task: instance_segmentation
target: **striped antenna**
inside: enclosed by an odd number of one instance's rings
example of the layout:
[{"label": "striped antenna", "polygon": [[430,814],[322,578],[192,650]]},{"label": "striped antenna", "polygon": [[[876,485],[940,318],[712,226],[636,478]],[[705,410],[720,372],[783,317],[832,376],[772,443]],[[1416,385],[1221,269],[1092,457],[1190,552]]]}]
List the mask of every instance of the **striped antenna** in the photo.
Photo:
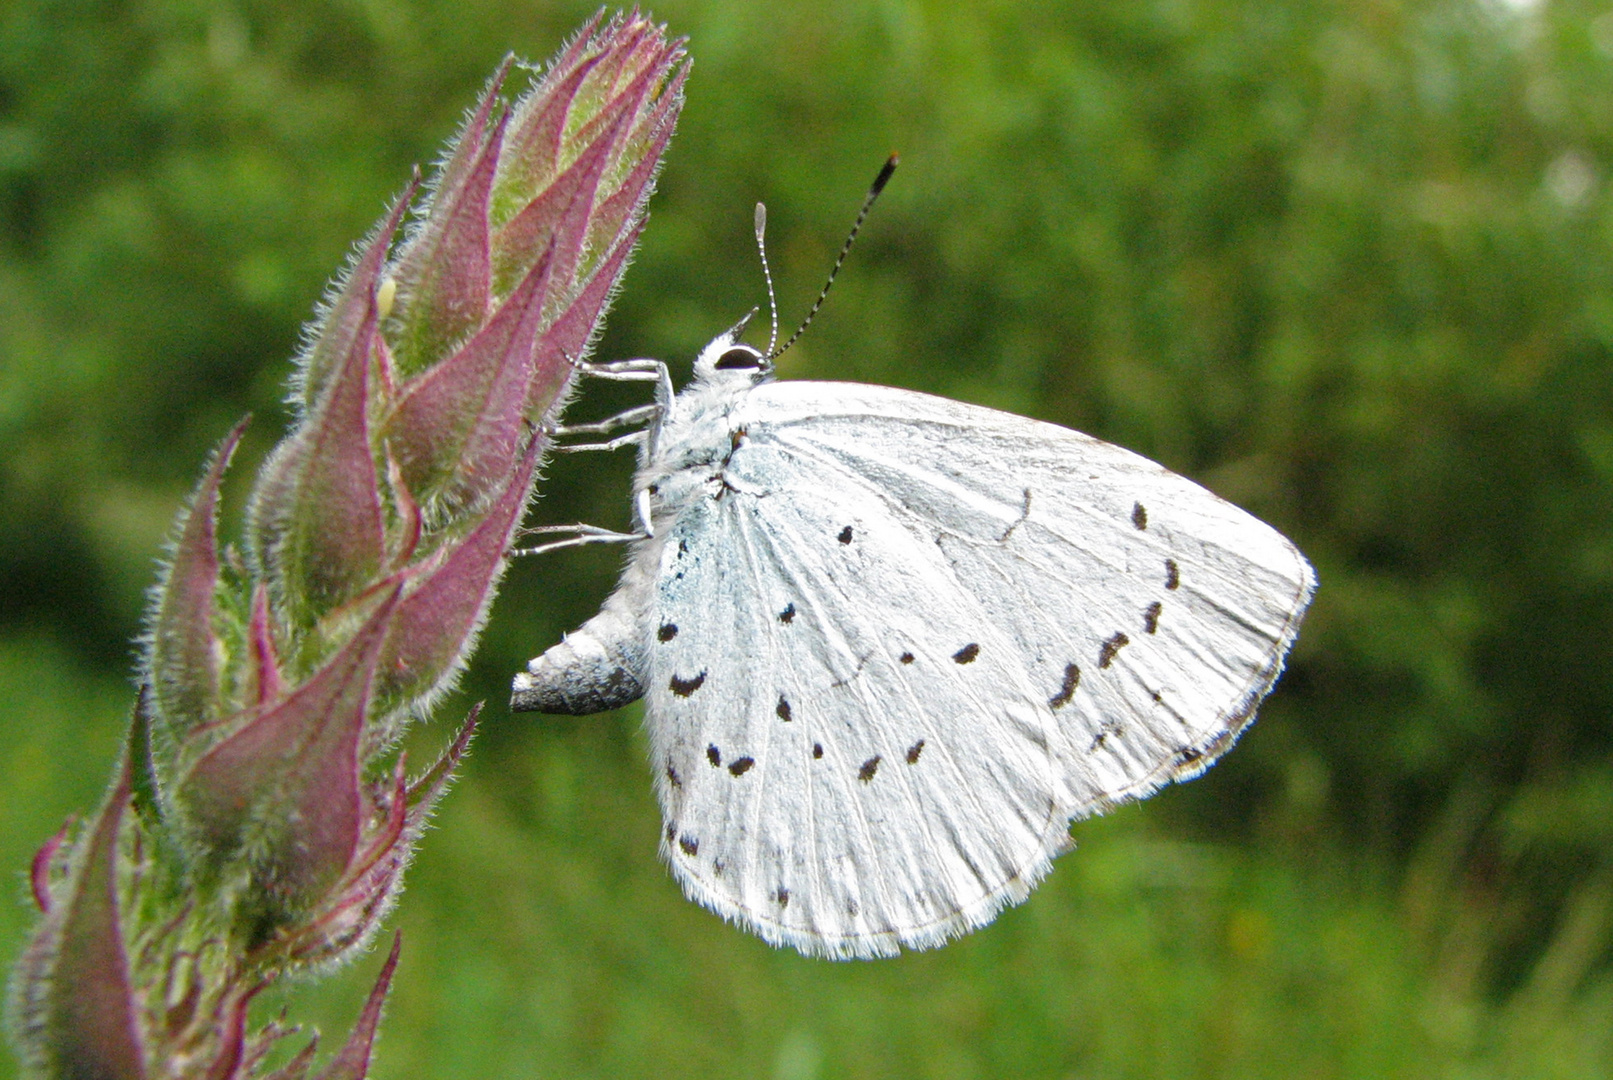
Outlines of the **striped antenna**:
[{"label": "striped antenna", "polygon": [[786,342],[775,351],[770,349],[767,359],[775,359],[793,345],[810,324],[824,302],[837,275],[849,252],[868,213],[898,165],[898,155],[893,153],[886,161],[872,184],[847,238],[820,293],[802,323]]},{"label": "striped antenna", "polygon": [[775,292],[765,248],[766,209],[764,203],[758,202],[755,209],[755,234],[768,294],[771,318],[771,327],[767,353],[770,359],[774,354],[773,350],[778,340],[778,311]]}]

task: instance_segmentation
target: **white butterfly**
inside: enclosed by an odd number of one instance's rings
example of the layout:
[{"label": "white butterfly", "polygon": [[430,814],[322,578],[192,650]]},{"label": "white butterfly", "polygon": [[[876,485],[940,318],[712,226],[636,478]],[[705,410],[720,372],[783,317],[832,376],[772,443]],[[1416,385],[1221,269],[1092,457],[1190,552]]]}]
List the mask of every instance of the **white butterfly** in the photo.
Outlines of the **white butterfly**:
[{"label": "white butterfly", "polygon": [[[903,389],[830,382],[774,382],[770,356],[737,341],[743,322],[709,344],[695,362],[693,383],[674,397],[664,364],[636,360],[594,369],[610,377],[656,379],[659,404],[623,417],[650,420],[641,442],[635,497],[641,531],[619,585],[598,614],[515,677],[512,708],[582,715],[643,698],[664,822],[661,852],[689,896],[777,945],[842,959],[934,946],[990,921],[1003,906],[1021,901],[1070,843],[1068,823],[1200,773],[1232,744],[1276,679],[1316,585],[1311,565],[1283,535],[1197,485],[1127,450],[1062,427]],[[627,537],[584,528],[572,543]]]}]

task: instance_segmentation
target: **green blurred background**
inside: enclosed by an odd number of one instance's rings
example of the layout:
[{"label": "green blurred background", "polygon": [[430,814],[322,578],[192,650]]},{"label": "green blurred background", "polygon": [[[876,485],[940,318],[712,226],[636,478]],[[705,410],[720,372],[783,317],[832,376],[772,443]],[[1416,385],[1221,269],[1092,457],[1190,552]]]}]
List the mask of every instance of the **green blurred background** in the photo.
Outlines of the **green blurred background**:
[{"label": "green blurred background", "polygon": [[[515,568],[461,695],[420,738],[436,743],[470,700],[492,702],[474,757],[424,845],[397,916],[406,948],[374,1071],[377,1077],[1603,1077],[1613,1073],[1613,328],[1613,12],[1595,3],[1462,0],[1112,0],[1038,4],[1003,0],[675,0],[654,8],[695,57],[686,111],[600,355],[687,358],[764,295],[750,237],[751,204],[764,199],[786,323],[810,304],[870,177],[892,148],[904,161],[818,324],[783,362],[786,377],[843,377],[932,390],[1082,428],[1164,461],[1278,525],[1313,558],[1323,584],[1286,676],[1237,750],[1201,780],[1073,830],[1080,846],[1026,904],[946,949],[876,963],[834,964],[774,951],[685,901],[656,859],[657,823],[636,709],[600,719],[511,718],[503,706],[510,674],[598,605],[619,555],[573,551]],[[161,541],[207,450],[243,411],[257,414],[235,486],[282,429],[288,358],[323,283],[419,162],[430,162],[504,51],[547,58],[590,5],[412,0],[7,0],[0,15],[0,862],[17,872],[0,911],[0,953],[13,957],[30,921],[19,870],[67,812],[92,807],[110,771],[130,694],[131,645]],[[537,520],[625,524],[627,458],[555,463]],[[286,995],[294,1017],[345,1026],[379,961],[374,955],[352,971]],[[602,415],[632,396],[593,386],[572,415]]]}]

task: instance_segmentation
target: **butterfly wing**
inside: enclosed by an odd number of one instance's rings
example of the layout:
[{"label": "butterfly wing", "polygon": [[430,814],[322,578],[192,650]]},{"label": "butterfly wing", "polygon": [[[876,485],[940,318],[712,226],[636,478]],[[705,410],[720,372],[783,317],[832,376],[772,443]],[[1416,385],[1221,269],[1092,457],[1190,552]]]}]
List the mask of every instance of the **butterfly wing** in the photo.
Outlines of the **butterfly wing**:
[{"label": "butterfly wing", "polygon": [[659,789],[666,819],[665,854],[690,895],[774,942],[835,956],[866,956],[931,945],[988,921],[1002,905],[1022,899],[1067,842],[1066,822],[1200,771],[1232,742],[1276,677],[1315,583],[1307,562],[1280,534],[1201,488],[1136,455],[1067,429],[908,391],[845,384],[771,382],[745,395],[731,413],[735,442],[714,494],[685,508],[660,547],[647,682],[651,741],[664,770]]},{"label": "butterfly wing", "polygon": [[988,919],[1008,899],[1021,899],[1065,840],[1067,813],[1059,802],[1050,717],[1033,703],[1028,685],[1002,692],[1022,676],[1009,641],[988,625],[972,596],[952,583],[943,553],[899,522],[882,499],[867,490],[836,488],[783,460],[744,463],[753,480],[770,473],[766,495],[730,493],[693,506],[666,538],[649,666],[647,713],[666,824],[663,852],[692,897],[777,943],[835,956],[873,956],[940,942]]}]

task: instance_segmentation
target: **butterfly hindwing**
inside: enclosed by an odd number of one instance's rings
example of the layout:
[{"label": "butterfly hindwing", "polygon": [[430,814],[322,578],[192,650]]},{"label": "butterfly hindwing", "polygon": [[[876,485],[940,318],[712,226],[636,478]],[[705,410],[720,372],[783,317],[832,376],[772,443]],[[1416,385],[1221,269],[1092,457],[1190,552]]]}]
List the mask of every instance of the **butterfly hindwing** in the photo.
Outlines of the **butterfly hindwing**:
[{"label": "butterfly hindwing", "polygon": [[1061,799],[1051,714],[1035,706],[1014,646],[967,591],[958,590],[944,552],[893,512],[889,502],[863,486],[837,487],[792,457],[756,442],[728,462],[735,489],[689,507],[663,542],[649,665],[648,716],[666,822],[664,853],[691,895],[775,942],[836,956],[866,956],[931,945],[987,921],[1005,903],[1022,899],[1066,840],[1068,809]]}]

